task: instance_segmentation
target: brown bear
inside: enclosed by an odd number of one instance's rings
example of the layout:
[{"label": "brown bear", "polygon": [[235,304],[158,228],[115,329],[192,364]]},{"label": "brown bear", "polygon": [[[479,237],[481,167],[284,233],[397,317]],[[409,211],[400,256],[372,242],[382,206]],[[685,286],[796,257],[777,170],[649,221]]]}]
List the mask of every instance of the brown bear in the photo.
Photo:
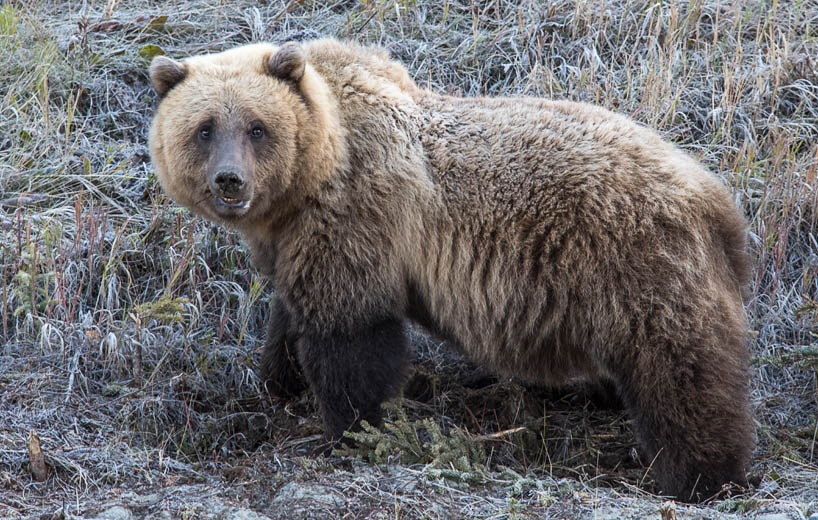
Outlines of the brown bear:
[{"label": "brown bear", "polygon": [[158,56],[150,66],[150,78],[161,99],[150,132],[150,148],[161,185],[179,203],[242,234],[257,268],[271,278],[276,292],[260,372],[273,389],[284,396],[302,389],[301,371],[317,399],[329,439],[336,439],[363,420],[378,424],[382,402],[399,392],[409,360],[405,321],[412,320],[450,343],[473,360],[501,374],[551,385],[584,379],[613,381],[632,418],[637,439],[663,492],[688,501],[715,495],[726,482],[744,483],[753,441],[748,392],[748,354],[742,292],[749,278],[745,221],[720,181],[652,131],[624,117],[587,104],[532,98],[454,98],[417,87],[404,69],[383,51],[331,39],[297,44],[256,44],[180,61]]}]

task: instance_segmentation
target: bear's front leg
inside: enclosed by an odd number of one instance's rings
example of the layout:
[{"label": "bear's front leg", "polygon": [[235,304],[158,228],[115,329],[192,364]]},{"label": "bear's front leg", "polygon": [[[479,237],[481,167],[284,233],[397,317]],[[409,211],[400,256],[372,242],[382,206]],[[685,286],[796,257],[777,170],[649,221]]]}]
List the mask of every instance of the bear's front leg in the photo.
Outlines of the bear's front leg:
[{"label": "bear's front leg", "polygon": [[299,360],[311,387],[317,398],[324,423],[327,438],[332,441],[340,440],[344,431],[358,429],[361,419],[378,426],[382,415],[381,405],[386,400],[396,395],[404,382],[409,357],[406,337],[402,323],[398,319],[391,318],[360,328],[352,332],[329,335],[305,334],[298,349]]},{"label": "bear's front leg", "polygon": [[306,389],[306,382],[298,364],[296,352],[297,336],[293,331],[292,322],[289,312],[280,297],[276,297],[272,304],[267,322],[267,335],[260,362],[259,375],[266,389],[273,395],[279,397],[290,397],[298,395]]}]

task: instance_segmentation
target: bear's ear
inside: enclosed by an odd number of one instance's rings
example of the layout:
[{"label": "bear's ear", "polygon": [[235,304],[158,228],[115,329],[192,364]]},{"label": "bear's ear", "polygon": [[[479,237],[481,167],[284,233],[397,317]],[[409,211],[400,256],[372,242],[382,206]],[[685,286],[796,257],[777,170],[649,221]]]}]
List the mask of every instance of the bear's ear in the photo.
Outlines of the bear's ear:
[{"label": "bear's ear", "polygon": [[278,51],[269,58],[267,70],[269,74],[282,80],[296,82],[300,81],[305,71],[306,57],[300,45],[294,42],[289,42],[280,47]]},{"label": "bear's ear", "polygon": [[151,63],[149,71],[150,78],[153,86],[158,95],[162,98],[166,95],[168,91],[183,80],[187,74],[187,66],[182,63],[163,56],[156,56]]}]

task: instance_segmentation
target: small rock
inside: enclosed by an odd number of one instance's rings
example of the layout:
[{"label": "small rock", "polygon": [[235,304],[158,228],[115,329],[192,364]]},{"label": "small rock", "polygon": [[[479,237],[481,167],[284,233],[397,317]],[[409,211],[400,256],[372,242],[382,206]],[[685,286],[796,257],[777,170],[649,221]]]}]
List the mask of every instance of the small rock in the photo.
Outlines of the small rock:
[{"label": "small rock", "polygon": [[755,517],[756,520],[792,520],[798,517],[789,514],[783,513],[770,513],[768,514],[762,514]]},{"label": "small rock", "polygon": [[157,493],[152,494],[144,495],[134,497],[133,502],[143,507],[155,505],[163,499],[162,495]]},{"label": "small rock", "polygon": [[133,492],[125,492],[121,497],[123,501],[136,508],[143,508],[155,505],[160,502],[163,498],[162,494],[155,493],[144,495],[140,495]]},{"label": "small rock", "polygon": [[94,520],[132,520],[133,516],[131,512],[127,509],[121,506],[114,506],[104,511],[97,516]]},{"label": "small rock", "polygon": [[597,520],[621,520],[624,516],[624,511],[621,509],[613,507],[607,507],[595,511],[593,518]]},{"label": "small rock", "polygon": [[287,504],[306,500],[332,506],[341,505],[345,502],[341,497],[332,492],[330,488],[321,485],[292,482],[283,486],[271,503]]},{"label": "small rock", "polygon": [[329,487],[317,484],[295,482],[291,482],[281,487],[269,505],[270,510],[276,513],[275,519],[284,518],[290,520],[306,518],[313,518],[314,512],[325,512],[334,511],[345,506],[346,502],[343,496]]},{"label": "small rock", "polygon": [[248,509],[239,508],[235,508],[225,512],[221,519],[224,520],[270,520],[268,516],[260,514]]}]

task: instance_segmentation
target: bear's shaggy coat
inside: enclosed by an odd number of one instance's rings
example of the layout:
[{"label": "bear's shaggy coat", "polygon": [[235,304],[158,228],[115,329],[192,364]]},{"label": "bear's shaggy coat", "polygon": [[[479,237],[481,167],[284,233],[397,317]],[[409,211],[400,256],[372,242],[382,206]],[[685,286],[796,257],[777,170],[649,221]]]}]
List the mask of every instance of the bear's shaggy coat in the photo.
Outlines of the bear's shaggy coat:
[{"label": "bear's shaggy coat", "polygon": [[151,129],[150,147],[161,184],[173,198],[200,214],[242,232],[258,270],[271,277],[276,291],[260,373],[278,394],[291,394],[303,389],[301,369],[318,400],[328,436],[333,440],[363,419],[377,424],[382,402],[398,392],[409,360],[403,322],[411,319],[446,340],[475,361],[500,373],[552,385],[584,378],[612,380],[632,417],[638,441],[663,491],[689,501],[711,496],[726,482],[744,482],[753,440],[748,394],[746,323],[741,296],[748,279],[745,222],[724,186],[687,155],[629,119],[591,105],[532,98],[453,98],[416,87],[403,68],[382,51],[327,39],[301,44],[257,44],[180,61],[156,57],[149,73],[161,100]]}]

